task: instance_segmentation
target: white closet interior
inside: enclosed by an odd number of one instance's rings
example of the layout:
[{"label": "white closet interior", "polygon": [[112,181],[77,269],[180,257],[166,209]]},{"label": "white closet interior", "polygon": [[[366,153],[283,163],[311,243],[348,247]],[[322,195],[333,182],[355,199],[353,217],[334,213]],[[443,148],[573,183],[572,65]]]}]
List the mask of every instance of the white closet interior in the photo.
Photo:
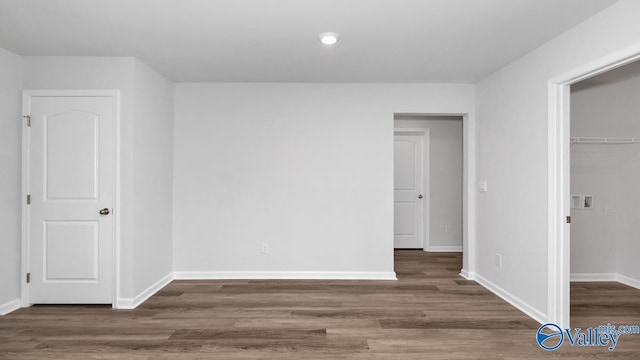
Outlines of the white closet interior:
[{"label": "white closet interior", "polygon": [[640,125],[640,62],[622,67],[572,86],[571,93],[571,231],[571,281],[617,281],[640,288],[640,233],[640,149]]}]

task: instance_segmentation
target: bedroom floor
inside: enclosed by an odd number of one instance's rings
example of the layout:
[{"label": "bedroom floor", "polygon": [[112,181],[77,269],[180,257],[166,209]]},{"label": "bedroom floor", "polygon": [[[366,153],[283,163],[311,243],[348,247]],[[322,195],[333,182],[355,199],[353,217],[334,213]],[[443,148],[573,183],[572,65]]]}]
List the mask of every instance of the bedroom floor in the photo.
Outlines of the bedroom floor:
[{"label": "bedroom floor", "polygon": [[[462,259],[460,253],[426,253],[421,251],[397,250],[395,254],[397,281],[322,281],[318,280],[238,281],[174,281],[135,310],[114,310],[107,306],[87,306],[41,305],[19,310],[0,318],[0,359],[6,359],[294,359],[538,359],[552,355],[539,348],[534,338],[539,324],[473,281],[466,281],[458,275]],[[572,326],[585,327],[610,324],[640,325],[640,291],[617,283],[573,283],[572,288]],[[623,335],[614,352],[601,348],[578,348],[565,344],[552,356],[562,359],[607,358],[638,358],[640,354],[640,335]]]}]

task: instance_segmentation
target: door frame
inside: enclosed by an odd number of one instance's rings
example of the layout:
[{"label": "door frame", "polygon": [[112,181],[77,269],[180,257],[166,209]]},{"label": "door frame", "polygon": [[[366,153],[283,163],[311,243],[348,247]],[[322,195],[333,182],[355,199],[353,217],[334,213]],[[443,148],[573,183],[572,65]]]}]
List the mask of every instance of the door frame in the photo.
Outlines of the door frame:
[{"label": "door frame", "polygon": [[430,172],[430,129],[426,128],[394,128],[394,142],[396,135],[400,135],[421,136],[423,139],[423,148],[422,150],[424,158],[423,169],[422,173],[423,178],[423,182],[422,186],[424,195],[427,201],[422,201],[423,213],[422,242],[422,247],[423,251],[428,251],[430,244],[430,232],[428,231],[430,228],[430,184],[429,180]]},{"label": "door frame", "polygon": [[[22,114],[26,116],[30,107],[31,98],[38,97],[111,97],[114,113],[114,140],[113,201],[113,278],[112,307],[116,308],[119,293],[120,269],[120,153],[120,90],[60,90],[55,89],[51,90],[23,90],[22,105]],[[22,204],[22,224],[21,231],[22,265],[20,284],[21,284],[21,307],[28,307],[32,305],[29,301],[29,288],[26,279],[30,266],[29,262],[30,256],[30,216],[29,207],[26,203],[26,198],[30,191],[30,130],[23,118],[22,125]]]},{"label": "door frame", "polygon": [[[398,116],[455,116],[462,117],[463,137],[463,180],[462,199],[463,203],[462,224],[463,228],[462,257],[462,267],[459,275],[464,278],[470,280],[474,280],[476,276],[476,181],[477,174],[476,163],[476,123],[474,111],[464,111],[460,112],[450,111],[396,111],[391,118],[391,122]],[[390,176],[393,176],[393,165],[390,170]],[[395,125],[390,126],[395,132]],[[393,241],[393,233],[390,234]],[[392,142],[390,146],[394,146]]]},{"label": "door frame", "polygon": [[636,61],[640,60],[640,43],[636,43],[552,78],[548,82],[548,227],[548,277],[547,322],[552,322],[563,328],[570,328],[570,226],[564,219],[570,212],[570,85]]}]

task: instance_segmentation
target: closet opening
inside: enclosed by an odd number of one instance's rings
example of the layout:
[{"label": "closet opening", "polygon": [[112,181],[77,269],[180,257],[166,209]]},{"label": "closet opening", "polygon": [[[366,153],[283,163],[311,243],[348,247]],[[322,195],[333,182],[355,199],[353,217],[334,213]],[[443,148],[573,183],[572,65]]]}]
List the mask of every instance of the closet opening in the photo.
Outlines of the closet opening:
[{"label": "closet opening", "polygon": [[640,239],[640,188],[637,183],[640,178],[640,60],[570,85],[570,168],[569,172],[570,214],[570,306],[571,326],[585,328],[599,324],[624,324],[637,322],[640,302]]}]

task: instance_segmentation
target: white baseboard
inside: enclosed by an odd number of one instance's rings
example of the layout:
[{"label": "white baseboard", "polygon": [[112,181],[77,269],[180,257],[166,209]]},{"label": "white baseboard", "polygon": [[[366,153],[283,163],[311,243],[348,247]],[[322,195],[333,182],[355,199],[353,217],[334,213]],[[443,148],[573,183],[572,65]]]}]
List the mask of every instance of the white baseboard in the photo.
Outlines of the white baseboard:
[{"label": "white baseboard", "polygon": [[618,273],[575,273],[570,275],[570,281],[575,282],[608,282],[613,281],[621,283],[628,286],[640,289],[640,280],[634,279]]},{"label": "white baseboard", "polygon": [[119,309],[135,309],[145,301],[167,285],[174,279],[174,273],[169,273],[169,274],[152,285],[139,294],[134,298],[118,298],[114,308]]},{"label": "white baseboard", "polygon": [[474,280],[474,274],[469,272],[465,269],[462,269],[459,275],[462,277],[467,280]]},{"label": "white baseboard", "polygon": [[295,272],[285,271],[214,271],[210,272],[194,271],[179,271],[174,273],[174,279],[179,280],[195,280],[199,279],[214,280],[227,280],[234,279],[253,280],[264,279],[273,280],[288,279],[311,280],[397,280],[395,272],[329,272],[299,271]]},{"label": "white baseboard", "polygon": [[532,306],[510,293],[490,281],[482,276],[476,273],[474,276],[474,280],[489,290],[533,319],[537,321],[541,324],[545,324],[547,319],[546,314],[536,309]]},{"label": "white baseboard", "polygon": [[131,309],[135,309],[136,307],[134,298],[118,298],[113,306],[114,309],[125,310]]},{"label": "white baseboard", "polygon": [[19,299],[15,299],[13,300],[8,302],[0,305],[0,316],[2,316],[14,311],[20,308],[21,306],[21,300]]},{"label": "white baseboard", "polygon": [[462,246],[430,246],[424,251],[431,252],[462,252],[463,250]]},{"label": "white baseboard", "polygon": [[617,275],[616,277],[617,281],[628,286],[633,287],[637,289],[640,289],[640,280],[635,279],[619,274],[615,274]]},{"label": "white baseboard", "polygon": [[575,282],[601,282],[616,281],[616,275],[618,274],[612,273],[571,273],[570,276],[570,281]]}]

